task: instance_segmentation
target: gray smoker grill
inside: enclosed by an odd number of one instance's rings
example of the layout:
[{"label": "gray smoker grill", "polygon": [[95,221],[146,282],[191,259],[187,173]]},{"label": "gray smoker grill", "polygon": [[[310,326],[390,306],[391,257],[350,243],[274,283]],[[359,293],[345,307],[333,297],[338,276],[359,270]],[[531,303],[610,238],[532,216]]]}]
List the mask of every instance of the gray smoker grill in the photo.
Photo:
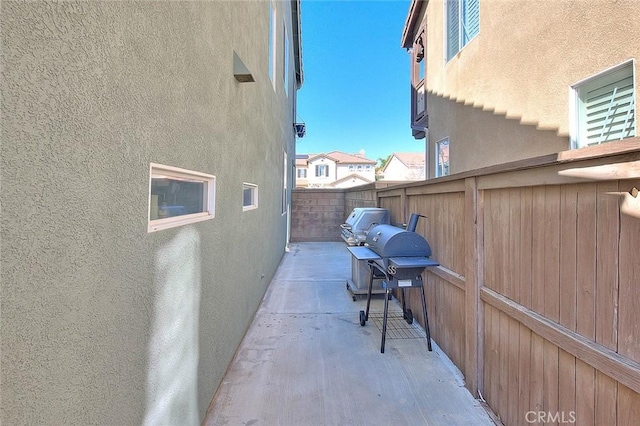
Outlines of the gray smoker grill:
[{"label": "gray smoker grill", "polygon": [[414,232],[418,215],[413,214],[411,219],[409,230],[405,230],[389,225],[378,225],[369,230],[364,247],[349,247],[348,250],[360,261],[366,261],[371,269],[366,311],[360,311],[360,323],[363,327],[368,320],[374,275],[383,276],[383,285],[386,293],[384,305],[381,353],[384,353],[385,344],[389,297],[392,289],[401,288],[403,315],[408,324],[413,322],[413,316],[410,309],[406,309],[404,292],[405,288],[419,288],[421,293],[423,313],[428,350],[432,351],[422,274],[425,268],[440,265],[435,260],[429,259],[431,255],[431,249],[427,241],[419,234]]}]

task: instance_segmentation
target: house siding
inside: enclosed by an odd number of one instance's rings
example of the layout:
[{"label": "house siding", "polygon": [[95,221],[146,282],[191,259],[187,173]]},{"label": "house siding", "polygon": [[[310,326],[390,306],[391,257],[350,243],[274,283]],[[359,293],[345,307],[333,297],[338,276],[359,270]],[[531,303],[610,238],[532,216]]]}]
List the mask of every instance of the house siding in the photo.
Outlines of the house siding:
[{"label": "house siding", "polygon": [[[296,82],[291,54],[288,98],[285,94],[282,75],[275,73],[275,89],[268,76],[269,2],[137,2],[2,2],[2,223],[2,335],[0,424],[199,424],[283,254],[286,242],[287,216],[282,214],[283,158],[295,159],[293,125]],[[154,162],[217,176],[215,219],[148,234],[149,164]],[[276,62],[282,64],[282,20],[289,27],[289,46],[293,46],[290,2],[277,2]],[[260,185],[260,204],[257,210],[242,212],[242,181]],[[253,74],[255,83],[237,83],[232,73],[234,50]],[[293,167],[287,167],[289,191],[294,181]]]},{"label": "house siding", "polygon": [[[426,67],[428,130],[429,144],[448,136],[451,144],[451,169],[453,173],[501,163],[505,159],[514,160],[566,150],[570,147],[569,89],[573,84],[631,59],[640,57],[640,44],[627,41],[640,39],[640,26],[632,17],[640,15],[640,3],[634,1],[610,2],[573,2],[565,1],[538,3],[521,0],[503,2],[480,0],[480,32],[450,60],[445,60],[444,2],[418,2],[418,16],[409,39],[413,39],[425,19],[427,32]],[[435,164],[434,149],[429,149],[429,165]],[[636,100],[639,95],[636,80]],[[537,133],[541,135],[534,139],[531,135]]]}]

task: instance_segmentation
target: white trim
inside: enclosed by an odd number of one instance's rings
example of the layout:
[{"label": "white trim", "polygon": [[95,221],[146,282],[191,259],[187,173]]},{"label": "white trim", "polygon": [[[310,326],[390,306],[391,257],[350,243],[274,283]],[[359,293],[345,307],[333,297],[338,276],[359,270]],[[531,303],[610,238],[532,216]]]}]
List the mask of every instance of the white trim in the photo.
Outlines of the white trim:
[{"label": "white trim", "polygon": [[[450,174],[450,159],[451,155],[450,146],[450,141],[449,137],[445,137],[436,142],[435,143],[435,168],[434,175],[436,178],[439,177],[446,176]],[[448,148],[448,170],[447,168],[448,173],[444,174],[440,174],[440,166],[439,162],[440,150],[440,144],[446,142]]]},{"label": "white trim", "polygon": [[[580,127],[581,122],[579,115],[581,110],[580,105],[580,88],[597,80],[605,78],[609,75],[629,66],[631,66],[631,73],[633,81],[634,97],[637,92],[635,58],[631,58],[619,64],[615,65],[581,80],[569,86],[569,115],[570,149],[576,149],[587,146],[580,141],[581,134]],[[638,115],[637,110],[637,99],[634,109],[634,117],[635,123],[638,123],[635,119]]]},{"label": "white trim", "polygon": [[[243,211],[254,210],[258,208],[258,185],[246,182],[243,182],[242,201]],[[244,191],[248,189],[252,189],[252,203],[248,205],[244,205]]]},{"label": "white trim", "polygon": [[[209,220],[215,218],[215,176],[204,173],[156,163],[150,163],[149,168],[148,207],[147,211],[148,215],[148,233],[193,223]],[[187,180],[201,182],[205,184],[205,196],[203,209],[207,209],[202,212],[159,219],[151,219],[152,195],[152,179],[160,177],[168,177],[177,180]]]}]

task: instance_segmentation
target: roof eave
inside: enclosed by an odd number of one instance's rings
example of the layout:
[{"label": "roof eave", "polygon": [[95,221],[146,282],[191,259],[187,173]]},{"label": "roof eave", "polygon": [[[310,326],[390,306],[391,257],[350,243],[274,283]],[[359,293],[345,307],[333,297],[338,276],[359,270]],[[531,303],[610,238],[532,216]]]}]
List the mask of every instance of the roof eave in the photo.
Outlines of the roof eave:
[{"label": "roof eave", "polygon": [[421,11],[422,3],[427,3],[429,0],[412,0],[410,6],[408,15],[406,19],[401,40],[401,44],[403,48],[408,49],[413,46],[413,31]]},{"label": "roof eave", "polygon": [[301,89],[304,79],[302,64],[302,49],[301,26],[301,21],[300,0],[291,0],[292,20],[294,28],[293,29],[294,53],[296,84],[297,89]]}]

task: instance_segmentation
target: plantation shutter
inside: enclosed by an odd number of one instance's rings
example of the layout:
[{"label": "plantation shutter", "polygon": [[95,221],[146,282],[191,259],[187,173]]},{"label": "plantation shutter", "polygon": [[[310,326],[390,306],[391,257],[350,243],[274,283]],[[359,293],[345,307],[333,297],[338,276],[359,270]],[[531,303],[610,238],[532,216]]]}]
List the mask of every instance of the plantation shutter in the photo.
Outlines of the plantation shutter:
[{"label": "plantation shutter", "polygon": [[462,46],[466,45],[469,40],[476,36],[479,32],[479,0],[463,0],[463,41]]},{"label": "plantation shutter", "polygon": [[592,82],[587,83],[579,89],[579,96],[582,103],[581,112],[582,145],[592,145],[635,136],[636,132],[635,123],[635,94],[633,82],[633,73],[632,64],[610,73]]},{"label": "plantation shutter", "polygon": [[459,50],[459,0],[446,0],[447,14],[447,60],[450,60]]}]

